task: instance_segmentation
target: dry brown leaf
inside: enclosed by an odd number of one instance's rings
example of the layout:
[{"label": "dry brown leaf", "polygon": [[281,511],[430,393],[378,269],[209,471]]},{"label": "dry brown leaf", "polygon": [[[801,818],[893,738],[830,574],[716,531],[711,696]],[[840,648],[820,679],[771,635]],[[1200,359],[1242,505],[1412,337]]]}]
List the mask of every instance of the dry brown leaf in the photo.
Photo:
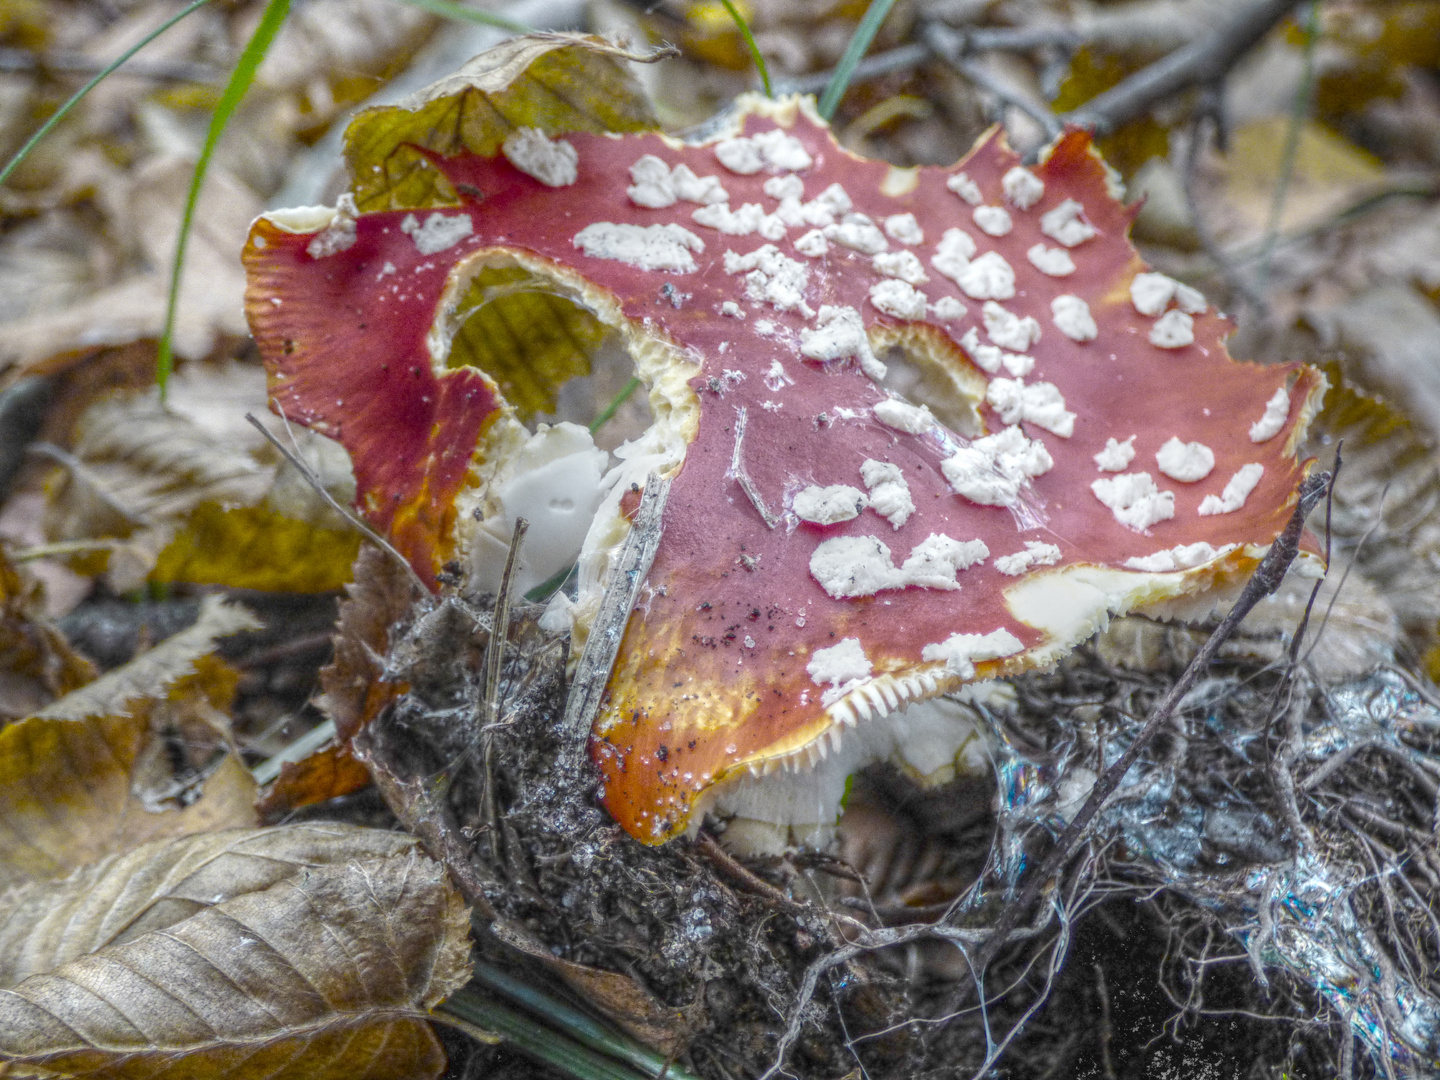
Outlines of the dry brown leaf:
[{"label": "dry brown leaf", "polygon": [[335,823],[304,823],[265,829],[233,829],[153,841],[79,868],[63,880],[21,885],[0,895],[0,986],[7,987],[107,946],[127,942],[144,933],[160,931],[222,901],[264,889],[319,866],[393,857],[413,850],[418,842],[408,835]]},{"label": "dry brown leaf", "polygon": [[426,1018],[428,1010],[468,979],[468,914],[441,865],[423,856],[410,838],[338,826],[217,834],[167,843],[81,871],[65,881],[21,888],[0,899],[0,922],[39,921],[43,932],[15,935],[22,959],[5,965],[17,975],[33,971],[0,996],[0,1068],[9,1063],[9,1075],[82,1073],[97,1077],[149,1077],[158,1073],[213,1077],[369,1078],[437,1076],[446,1061]]},{"label": "dry brown leaf", "polygon": [[77,721],[31,718],[0,730],[0,877],[9,882],[57,876],[83,864],[158,837],[183,835],[254,823],[255,784],[252,775],[234,755],[228,753],[200,787],[198,795],[190,805],[151,810],[154,800],[135,788],[136,773],[144,766],[153,739],[147,715],[97,718]]},{"label": "dry brown leaf", "polygon": [[29,715],[94,678],[93,665],[72,650],[62,634],[43,617],[43,599],[38,586],[24,577],[0,551],[0,724]]},{"label": "dry brown leaf", "polygon": [[264,822],[282,820],[294,810],[350,794],[371,784],[370,774],[346,747],[331,744],[300,760],[282,764],[279,775],[257,802],[257,811]]},{"label": "dry brown leaf", "polygon": [[[29,369],[60,353],[92,353],[103,347],[159,337],[164,321],[170,268],[181,213],[195,165],[187,158],[153,158],[122,179],[123,194],[107,193],[112,209],[110,230],[137,245],[142,255],[136,270],[63,310],[43,310],[0,325],[0,363],[10,362]],[[221,337],[241,338],[246,332],[243,310],[244,278],[235,255],[243,244],[249,222],[263,208],[253,190],[219,170],[211,169],[200,198],[183,276],[173,346],[178,357],[198,359],[211,354]],[[113,173],[105,181],[112,184],[118,179]]]},{"label": "dry brown leaf", "polygon": [[241,631],[257,629],[262,625],[249,611],[218,596],[208,596],[202,603],[198,619],[192,626],[171,636],[152,649],[126,664],[56,701],[37,714],[37,719],[70,721],[122,714],[134,700],[164,697],[175,683],[193,671],[197,660],[211,653],[218,639]]},{"label": "dry brown leaf", "polygon": [[[56,701],[36,715],[0,730],[0,874],[9,881],[54,877],[86,863],[158,838],[254,824],[254,778],[234,754],[222,752],[228,737],[228,709],[235,690],[235,675],[210,654],[218,637],[260,625],[246,610],[207,597],[195,626],[174,635],[138,658]],[[168,733],[224,754],[212,770],[197,767],[195,776],[180,775],[165,748]]]},{"label": "dry brown leaf", "polygon": [[355,564],[354,582],[347,587],[347,599],[341,604],[335,639],[335,651],[332,663],[321,669],[320,678],[324,693],[321,706],[334,723],[341,740],[346,743],[389,701],[405,692],[405,685],[387,682],[381,678],[391,627],[410,614],[413,597],[409,574],[391,556],[369,545],[362,548]]}]

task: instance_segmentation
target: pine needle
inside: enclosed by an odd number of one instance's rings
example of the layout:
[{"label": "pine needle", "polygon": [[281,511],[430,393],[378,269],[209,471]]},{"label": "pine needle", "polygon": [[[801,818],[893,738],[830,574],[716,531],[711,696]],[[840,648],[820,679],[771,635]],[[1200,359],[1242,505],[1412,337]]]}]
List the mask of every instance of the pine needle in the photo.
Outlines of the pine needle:
[{"label": "pine needle", "polygon": [[143,38],[100,71],[56,110],[25,143],[0,172],[0,185],[4,184],[16,169],[42,140],[59,124],[90,91],[154,40],[181,20],[206,4],[210,0],[192,0],[194,1]]},{"label": "pine needle", "polygon": [[832,119],[857,67],[894,4],[894,0],[872,0],[856,29],[819,102],[818,111],[827,122]]},{"label": "pine needle", "polygon": [[172,267],[164,327],[159,344],[156,365],[156,379],[163,401],[173,364],[172,343],[185,255],[201,188],[211,159],[220,138],[252,83],[258,70],[289,12],[290,0],[269,0],[254,33],[242,53],[217,105],[196,165],[180,225]]}]

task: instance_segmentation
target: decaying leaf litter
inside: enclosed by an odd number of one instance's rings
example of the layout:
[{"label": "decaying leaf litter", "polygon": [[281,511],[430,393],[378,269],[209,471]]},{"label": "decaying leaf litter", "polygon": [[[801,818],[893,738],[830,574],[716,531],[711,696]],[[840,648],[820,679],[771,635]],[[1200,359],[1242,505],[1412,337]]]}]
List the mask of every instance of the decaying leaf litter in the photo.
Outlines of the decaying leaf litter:
[{"label": "decaying leaf litter", "polygon": [[[796,1020],[788,1067],[803,1076],[975,1070],[1031,1005],[1039,1007],[999,1063],[1013,1075],[1144,1073],[1166,1068],[1421,1071],[1432,998],[1434,785],[1425,684],[1437,618],[1429,595],[1432,476],[1426,327],[1433,326],[1434,108],[1433,5],[1303,8],[1230,67],[1220,112],[1196,68],[1100,144],[1127,181],[1151,194],[1135,230],[1148,260],[1240,317],[1235,356],[1324,364],[1334,389],[1310,436],[1317,457],[1348,440],[1329,521],[1334,573],[1323,588],[1298,670],[1284,651],[1310,587],[1292,580],[1248,621],[1118,793],[1035,941],[1019,940],[988,974],[989,1018],[975,1011],[958,950],[912,920],[933,918],[984,869],[991,887],[1037,855],[1100,762],[1114,759],[1206,630],[1125,618],[1053,674],[1016,677],[1012,708],[972,704],[1003,782],[976,776],[925,794],[896,772],[870,770],[851,784],[840,848],[746,862],[704,839],[643,850],[617,833],[573,774],[557,787],[549,773],[565,643],[517,599],[500,693],[482,676],[492,605],[483,597],[427,610],[373,552],[323,688],[335,723],[369,729],[356,746],[403,823],[443,858],[493,931],[479,935],[484,962],[608,1012],[639,1039],[702,1075],[758,1075],[774,1062],[776,1037]],[[7,192],[8,260],[17,274],[12,377],[41,372],[49,402],[2,514],[11,554],[48,585],[44,601],[25,577],[6,590],[17,720],[91,676],[45,619],[62,614],[72,642],[120,641],[107,666],[165,636],[202,586],[235,589],[272,627],[230,643],[189,692],[157,681],[143,701],[110,701],[111,726],[149,737],[130,787],[143,815],[200,807],[237,752],[253,765],[311,726],[328,601],[276,590],[327,590],[345,580],[356,537],[268,443],[250,437],[234,397],[264,402],[242,336],[234,262],[251,210],[237,212],[202,296],[178,308],[197,328],[170,391],[175,427],[124,442],[128,421],[156,413],[147,394],[169,239],[139,227],[164,220],[146,157],[193,154],[209,100],[180,79],[221,78],[259,10],[228,29],[221,18],[156,60],[141,89],[103,84],[86,127],[61,128],[45,169]],[[836,127],[846,146],[900,164],[951,164],[997,114],[1020,150],[1042,142],[1051,111],[1065,111],[1190,40],[1220,47],[1219,72],[1285,10],[1272,4],[1245,35],[1142,8],[898,11],[882,26],[871,68],[844,99]],[[261,80],[216,159],[249,188],[250,207],[333,201],[341,180],[315,153],[286,151],[322,136],[326,120],[395,69],[424,66],[426,19],[401,5],[300,7]],[[702,121],[750,81],[739,37],[715,12],[599,8],[557,14],[648,43],[678,41],[683,56],[639,69],[669,128]],[[778,88],[838,60],[859,12],[775,9],[748,13]],[[275,814],[359,782],[353,754],[327,748],[290,767],[261,803]],[[78,39],[107,57],[162,18],[140,5],[106,37],[73,18],[53,41],[41,15],[14,25],[31,56],[59,55]],[[627,367],[605,362],[562,388],[549,418],[591,419],[626,384]],[[353,488],[332,443],[274,428],[342,503]],[[315,812],[378,825],[393,822],[363,791]],[[1238,1039],[1207,1007],[1292,1016]],[[633,394],[599,441],[610,448],[645,428],[644,408]],[[63,76],[41,65],[19,73],[29,102],[64,95]],[[1158,968],[1174,1006],[1126,993]],[[150,579],[151,601],[99,603]],[[196,222],[223,231],[233,193]],[[814,1005],[794,1014],[807,971],[816,975]],[[38,716],[10,726],[22,743],[41,730]],[[1142,1047],[1168,1018],[1176,1041]],[[962,1008],[949,1025],[903,1025]],[[188,832],[254,822],[205,818]],[[110,172],[68,173],[87,157]]]}]

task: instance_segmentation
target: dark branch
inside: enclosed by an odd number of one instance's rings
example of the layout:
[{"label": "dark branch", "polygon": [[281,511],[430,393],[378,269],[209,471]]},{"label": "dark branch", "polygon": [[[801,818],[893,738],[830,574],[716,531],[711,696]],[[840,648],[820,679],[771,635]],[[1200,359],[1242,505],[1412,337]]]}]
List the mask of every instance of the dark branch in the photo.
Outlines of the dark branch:
[{"label": "dark branch", "polygon": [[1217,82],[1227,74],[1238,59],[1296,6],[1297,0],[1258,0],[1235,13],[1232,19],[1201,38],[1172,52],[1089,101],[1080,108],[1064,116],[1064,120],[1089,129],[1098,135],[1107,134],[1143,113],[1155,103],[1171,95],[1194,86]]}]

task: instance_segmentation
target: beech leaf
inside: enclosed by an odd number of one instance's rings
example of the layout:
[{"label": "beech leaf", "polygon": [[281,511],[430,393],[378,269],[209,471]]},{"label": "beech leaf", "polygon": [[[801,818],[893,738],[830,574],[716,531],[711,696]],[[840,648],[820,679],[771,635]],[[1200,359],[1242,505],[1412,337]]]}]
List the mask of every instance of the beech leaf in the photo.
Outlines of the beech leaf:
[{"label": "beech leaf", "polygon": [[267,1077],[377,1077],[438,1075],[446,1060],[426,1018],[429,1009],[468,979],[468,912],[441,865],[425,857],[412,837],[337,825],[223,832],[152,844],[79,871],[63,881],[21,886],[0,899],[0,984],[16,979],[0,997],[0,1070],[10,1075]]}]

